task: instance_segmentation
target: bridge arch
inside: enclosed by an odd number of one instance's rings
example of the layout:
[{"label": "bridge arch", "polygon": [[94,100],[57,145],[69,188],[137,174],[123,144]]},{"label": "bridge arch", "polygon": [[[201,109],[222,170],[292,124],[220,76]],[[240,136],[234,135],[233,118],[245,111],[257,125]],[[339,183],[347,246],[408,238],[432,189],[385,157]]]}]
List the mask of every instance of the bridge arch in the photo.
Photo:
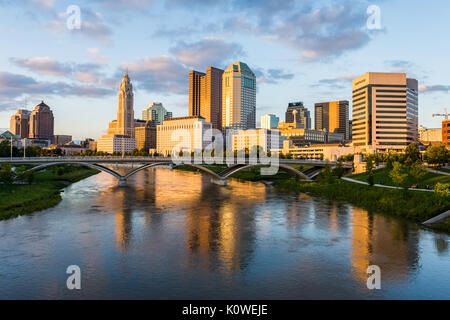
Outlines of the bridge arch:
[{"label": "bridge arch", "polygon": [[122,176],[116,172],[104,166],[97,164],[90,163],[84,162],[51,162],[53,163],[48,163],[40,165],[39,165],[28,170],[29,171],[40,171],[45,169],[49,167],[61,165],[76,165],[88,167],[96,169],[107,173],[112,175],[118,179],[123,180]]},{"label": "bridge arch", "polygon": [[[227,169],[222,173],[220,175],[222,179],[226,179],[232,175],[242,170],[247,169],[253,167],[260,167],[267,166],[267,164],[259,164],[239,165],[239,164],[234,166]],[[279,164],[279,169],[280,169],[294,176],[297,176],[304,180],[310,181],[311,180],[307,175],[300,171],[292,167],[287,165]]]},{"label": "bridge arch", "polygon": [[172,164],[170,163],[165,162],[162,162],[158,163],[151,163],[140,166],[142,167],[137,168],[123,176],[124,179],[127,179],[139,172],[143,170],[145,170],[149,168],[155,167],[168,166],[172,166]]}]

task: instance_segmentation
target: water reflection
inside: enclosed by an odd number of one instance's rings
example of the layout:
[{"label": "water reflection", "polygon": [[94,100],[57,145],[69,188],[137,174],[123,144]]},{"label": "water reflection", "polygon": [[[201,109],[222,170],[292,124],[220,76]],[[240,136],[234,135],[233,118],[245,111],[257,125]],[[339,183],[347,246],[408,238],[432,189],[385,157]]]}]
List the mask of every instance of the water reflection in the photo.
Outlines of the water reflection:
[{"label": "water reflection", "polygon": [[[423,230],[411,223],[358,209],[346,204],[315,198],[305,194],[279,194],[272,187],[259,183],[231,181],[227,187],[220,187],[210,183],[209,177],[201,174],[163,169],[153,169],[136,174],[126,188],[119,188],[115,179],[103,173],[69,187],[64,194],[64,199],[58,207],[27,217],[0,223],[0,293],[7,297],[38,297],[43,291],[29,290],[28,277],[36,272],[31,266],[37,262],[32,253],[39,252],[39,262],[46,262],[47,274],[38,278],[45,290],[45,297],[72,297],[57,284],[64,283],[63,275],[53,278],[68,262],[77,261],[88,279],[81,297],[138,298],[290,298],[368,298],[391,297],[403,298],[446,297],[450,294],[450,277],[446,271],[450,266],[448,244],[449,236]],[[366,289],[367,267],[374,264],[381,267],[383,288],[379,293]],[[11,243],[17,244],[15,250],[26,254],[13,256]],[[121,167],[114,169],[126,171],[131,169]]]}]

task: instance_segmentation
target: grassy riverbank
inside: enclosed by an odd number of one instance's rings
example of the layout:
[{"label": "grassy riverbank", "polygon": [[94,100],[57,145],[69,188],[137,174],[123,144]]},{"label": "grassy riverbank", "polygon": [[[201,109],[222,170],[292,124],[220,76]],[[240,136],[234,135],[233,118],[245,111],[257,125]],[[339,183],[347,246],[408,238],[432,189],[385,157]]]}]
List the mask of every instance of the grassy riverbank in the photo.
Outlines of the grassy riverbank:
[{"label": "grassy riverbank", "polygon": [[[426,172],[425,175],[418,180],[413,177],[409,175],[406,178],[405,184],[409,186],[416,184],[419,186],[417,187],[423,189],[428,185],[432,190],[436,183],[450,184],[450,176],[442,175],[429,172]],[[374,184],[381,184],[391,186],[397,186],[392,180],[389,174],[385,168],[376,170],[373,171],[374,177]],[[361,173],[363,174],[354,175],[350,176],[350,178],[364,182],[368,182],[369,173]]]},{"label": "grassy riverbank", "polygon": [[[280,190],[290,192],[301,192],[328,199],[347,202],[372,212],[377,212],[406,218],[419,223],[423,222],[450,209],[450,196],[444,199],[438,200],[434,193],[428,192],[398,190],[366,186],[340,180],[330,184],[319,182],[307,182],[290,180],[276,181],[275,187]],[[433,226],[433,228],[450,233],[450,222],[447,218],[446,222]]]},{"label": "grassy riverbank", "polygon": [[53,207],[61,201],[61,197],[60,193],[61,189],[70,184],[81,180],[98,173],[97,170],[84,167],[75,167],[66,166],[59,167],[54,170],[49,169],[36,174],[34,183],[30,185],[8,184],[0,184],[0,220],[3,220],[38,211]]}]

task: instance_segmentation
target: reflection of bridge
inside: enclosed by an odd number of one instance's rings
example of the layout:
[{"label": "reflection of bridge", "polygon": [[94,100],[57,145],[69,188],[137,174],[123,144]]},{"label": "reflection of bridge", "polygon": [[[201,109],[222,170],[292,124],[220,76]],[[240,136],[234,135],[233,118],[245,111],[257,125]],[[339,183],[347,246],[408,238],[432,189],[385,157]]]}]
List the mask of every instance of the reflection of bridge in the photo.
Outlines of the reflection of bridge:
[{"label": "reflection of bridge", "polygon": [[[226,185],[227,178],[236,173],[242,170],[254,167],[263,167],[274,166],[286,172],[303,180],[309,181],[315,178],[326,165],[334,167],[336,162],[317,160],[287,159],[273,159],[269,158],[257,159],[234,159],[234,162],[227,164],[229,166],[224,171],[217,173],[206,167],[207,164],[212,164],[214,159],[210,158],[204,158],[202,162],[196,163],[187,162],[181,163],[175,163],[171,158],[159,157],[39,157],[35,158],[0,158],[0,163],[8,163],[16,165],[37,165],[29,170],[38,171],[54,166],[63,165],[78,165],[93,168],[110,174],[117,178],[120,186],[125,186],[128,178],[141,171],[149,168],[166,167],[174,168],[181,165],[191,166],[212,176],[212,181],[217,184]],[[137,163],[142,165],[123,176],[102,164],[120,164],[122,163]],[[292,166],[308,166],[308,169],[301,171]],[[344,170],[351,168],[351,164],[343,163]]]}]

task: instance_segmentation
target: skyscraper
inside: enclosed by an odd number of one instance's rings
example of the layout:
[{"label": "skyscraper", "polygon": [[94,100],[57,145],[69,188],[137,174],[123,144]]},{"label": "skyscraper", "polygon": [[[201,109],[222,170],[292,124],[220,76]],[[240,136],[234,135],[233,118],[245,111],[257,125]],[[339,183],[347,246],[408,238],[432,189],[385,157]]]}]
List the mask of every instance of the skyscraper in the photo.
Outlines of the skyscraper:
[{"label": "skyscraper", "polygon": [[224,71],[222,85],[222,125],[224,128],[239,129],[254,129],[256,126],[256,77],[247,64],[240,62],[236,62],[232,64]]},{"label": "skyscraper", "polygon": [[392,150],[401,151],[410,143],[417,143],[418,137],[418,80],[407,78],[405,73],[379,73],[369,72],[353,80],[352,131],[352,137],[354,146],[359,146],[367,151],[371,150],[386,151]]},{"label": "skyscraper", "polygon": [[296,123],[301,125],[306,129],[310,129],[311,127],[311,122],[310,111],[306,108],[304,106],[303,102],[292,102],[288,104],[288,106],[287,110],[285,114],[285,122],[288,123]]},{"label": "skyscraper", "polygon": [[49,106],[42,101],[39,105],[37,105],[30,115],[29,138],[40,139],[47,139],[53,142],[54,136],[54,117],[52,112]]},{"label": "skyscraper", "polygon": [[168,112],[163,106],[162,103],[160,103],[152,102],[147,105],[142,112],[142,119],[146,121],[154,121],[158,123],[156,124],[162,124],[163,121],[172,118],[172,112]]},{"label": "skyscraper", "polygon": [[349,140],[349,101],[331,101],[333,102],[315,103],[315,130],[325,130],[329,132],[336,132],[344,134],[345,139]]},{"label": "skyscraper", "polygon": [[117,119],[110,122],[107,130],[107,134],[98,139],[97,146],[97,150],[110,153],[117,152],[129,152],[136,148],[135,131],[135,124],[133,104],[133,88],[130,80],[128,74],[125,74],[119,89]]},{"label": "skyscraper", "polygon": [[276,116],[272,114],[267,114],[262,116],[261,117],[261,128],[269,130],[277,127],[279,123],[279,118]]},{"label": "skyscraper", "polygon": [[125,74],[122,80],[118,96],[119,100],[118,102],[117,121],[116,134],[126,135],[134,138],[134,119],[133,96],[133,88],[129,78],[128,74]]},{"label": "skyscraper", "polygon": [[12,117],[11,115],[10,126],[10,130],[12,134],[20,136],[23,140],[23,138],[27,138],[29,135],[29,127],[30,111],[22,109],[19,109]]},{"label": "skyscraper", "polygon": [[222,128],[222,82],[223,70],[209,66],[206,73],[207,74],[192,70],[189,73],[189,116],[201,116],[208,122],[212,123],[213,128],[220,129]]}]

